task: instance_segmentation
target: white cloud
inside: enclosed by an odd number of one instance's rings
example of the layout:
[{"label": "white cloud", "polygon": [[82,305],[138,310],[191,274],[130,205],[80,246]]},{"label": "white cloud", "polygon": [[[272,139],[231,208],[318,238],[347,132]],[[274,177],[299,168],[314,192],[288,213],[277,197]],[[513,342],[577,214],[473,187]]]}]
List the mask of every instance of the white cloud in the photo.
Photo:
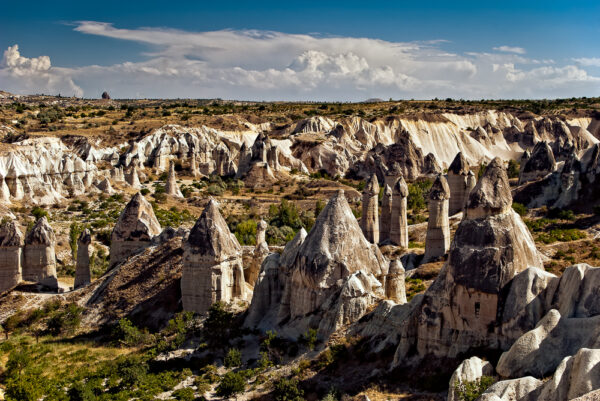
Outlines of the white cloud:
[{"label": "white cloud", "polygon": [[592,58],[573,58],[573,61],[582,66],[589,67],[600,67],[600,58],[594,57]]},{"label": "white cloud", "polygon": [[392,42],[370,38],[326,37],[254,30],[234,31],[191,32],[154,28],[120,29],[107,22],[79,22],[74,30],[82,33],[144,43],[151,48],[145,61],[121,63],[107,66],[92,65],[73,68],[52,67],[47,56],[30,59],[20,56],[16,45],[7,50],[0,77],[11,76],[9,88],[18,93],[37,92],[75,94],[96,97],[106,89],[114,97],[174,97],[279,100],[363,100],[370,97],[415,98],[424,99],[438,97],[470,98],[588,96],[599,90],[598,79],[585,71],[583,64],[555,66],[551,60],[538,60],[525,57],[523,49],[501,46],[501,53],[453,53],[443,49],[446,41],[414,42]]},{"label": "white cloud", "polygon": [[502,46],[494,47],[493,50],[500,51],[500,52],[513,53],[520,54],[522,55],[526,53],[525,49],[521,47],[509,46],[504,45]]}]

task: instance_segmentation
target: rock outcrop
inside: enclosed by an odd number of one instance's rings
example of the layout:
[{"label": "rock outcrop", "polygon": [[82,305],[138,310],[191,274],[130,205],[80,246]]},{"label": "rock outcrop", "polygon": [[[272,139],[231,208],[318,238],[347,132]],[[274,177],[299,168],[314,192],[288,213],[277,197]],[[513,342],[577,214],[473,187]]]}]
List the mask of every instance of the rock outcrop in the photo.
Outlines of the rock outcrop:
[{"label": "rock outcrop", "polygon": [[484,376],[492,376],[494,373],[494,369],[491,363],[483,360],[477,357],[471,357],[471,358],[464,360],[453,373],[449,382],[449,388],[447,401],[455,401],[459,400],[456,388],[460,383],[472,382],[482,378]]},{"label": "rock outcrop", "polygon": [[391,242],[399,246],[407,249],[409,240],[408,235],[407,205],[408,187],[402,175],[396,182],[393,188],[392,203],[392,211],[390,229],[390,238]]},{"label": "rock outcrop", "polygon": [[366,238],[370,242],[374,244],[378,244],[380,239],[379,230],[379,187],[376,174],[373,174],[367,183],[363,192],[362,199],[362,206],[361,227]]},{"label": "rock outcrop", "polygon": [[149,202],[145,199],[140,192],[133,196],[120,215],[111,235],[110,260],[110,265],[113,266],[123,261],[133,254],[150,245],[152,238],[161,233],[161,227]]},{"label": "rock outcrop", "polygon": [[450,190],[447,182],[443,175],[438,175],[431,188],[429,194],[429,203],[428,201],[429,216],[426,237],[424,259],[423,257],[423,264],[437,259],[447,253],[450,247],[449,208]]},{"label": "rock outcrop", "polygon": [[174,162],[170,163],[169,171],[167,179],[165,186],[165,193],[170,196],[178,198],[184,198],[177,184],[177,181]]},{"label": "rock outcrop", "polygon": [[283,298],[278,315],[279,324],[283,331],[292,337],[304,332],[311,327],[317,328],[319,336],[326,337],[343,325],[353,322],[362,316],[370,305],[384,296],[382,284],[377,278],[383,280],[388,271],[388,264],[376,245],[370,244],[365,238],[341,189],[330,200],[318,217],[311,231],[299,247],[286,281]]},{"label": "rock outcrop", "polygon": [[134,189],[140,189],[142,188],[138,174],[138,171],[136,166],[132,166],[130,170],[126,175],[125,173],[125,179],[126,183]]},{"label": "rock outcrop", "polygon": [[386,184],[384,188],[382,200],[381,214],[379,228],[380,226],[380,242],[384,242],[390,240],[390,232],[392,216],[393,198],[393,194],[392,190],[390,186]]},{"label": "rock outcrop", "polygon": [[107,195],[113,195],[116,191],[113,189],[109,179],[105,177],[105,178],[98,182],[96,186],[101,192]]},{"label": "rock outcrop", "polygon": [[91,232],[86,228],[81,233],[77,241],[77,255],[74,285],[74,289],[76,289],[87,285],[91,283],[91,274],[90,257],[94,251],[91,242]]},{"label": "rock outcrop", "polygon": [[216,302],[230,302],[236,299],[245,300],[247,292],[242,263],[242,250],[238,241],[230,231],[218,208],[217,202],[211,199],[192,229],[184,245],[183,270],[181,283],[182,301],[184,310],[203,314],[207,312],[212,304]]},{"label": "rock outcrop", "polygon": [[8,219],[0,224],[0,293],[11,289],[18,285],[22,278],[22,258],[23,236],[19,229],[13,220]]},{"label": "rock outcrop", "polygon": [[385,297],[393,301],[398,304],[403,304],[407,302],[406,296],[405,279],[405,270],[398,258],[390,262],[389,271],[385,279]]},{"label": "rock outcrop", "polygon": [[538,142],[533,149],[531,156],[525,162],[520,171],[519,178],[519,184],[522,184],[542,178],[556,170],[556,161],[552,150],[546,141]]},{"label": "rock outcrop", "polygon": [[469,165],[462,153],[460,151],[448,168],[447,179],[451,194],[449,202],[449,215],[453,215],[462,211],[467,201],[469,195],[468,188],[469,173],[470,169]]},{"label": "rock outcrop", "polygon": [[27,235],[25,239],[23,266],[22,272],[23,280],[28,281],[36,282],[53,289],[58,288],[58,284],[56,270],[56,259],[55,252],[56,238],[53,230],[44,216],[37,220],[32,230]]},{"label": "rock outcrop", "polygon": [[263,262],[270,252],[266,239],[266,232],[268,225],[262,218],[257,224],[256,245],[250,256],[250,261],[244,270],[244,276],[245,280],[250,286],[254,287],[256,281],[260,272],[261,266]]}]

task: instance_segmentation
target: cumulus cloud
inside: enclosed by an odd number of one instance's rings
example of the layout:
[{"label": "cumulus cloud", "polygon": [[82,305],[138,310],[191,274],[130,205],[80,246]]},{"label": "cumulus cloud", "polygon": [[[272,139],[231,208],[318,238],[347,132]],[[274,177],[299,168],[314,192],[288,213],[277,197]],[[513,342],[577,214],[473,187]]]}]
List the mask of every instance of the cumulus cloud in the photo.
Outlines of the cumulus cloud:
[{"label": "cumulus cloud", "polygon": [[20,55],[16,46],[7,49],[0,71],[0,77],[10,75],[17,92],[63,91],[95,98],[106,89],[114,97],[175,97],[274,100],[361,100],[372,97],[413,98],[453,97],[458,98],[547,97],[589,95],[589,91],[599,87],[598,80],[584,69],[585,63],[578,61],[571,65],[554,66],[551,60],[529,59],[521,47],[499,46],[494,53],[455,53],[444,50],[445,41],[413,42],[393,42],[368,38],[337,37],[252,30],[225,30],[206,32],[194,32],[157,28],[122,29],[105,22],[84,21],[77,23],[74,29],[80,33],[142,43],[149,47],[145,61],[120,63],[107,66],[90,65],[73,68],[59,68],[51,66],[49,57],[25,58]]},{"label": "cumulus cloud", "polygon": [[509,46],[504,45],[502,46],[494,47],[493,50],[509,53],[523,54],[527,53],[525,49],[521,47]]}]

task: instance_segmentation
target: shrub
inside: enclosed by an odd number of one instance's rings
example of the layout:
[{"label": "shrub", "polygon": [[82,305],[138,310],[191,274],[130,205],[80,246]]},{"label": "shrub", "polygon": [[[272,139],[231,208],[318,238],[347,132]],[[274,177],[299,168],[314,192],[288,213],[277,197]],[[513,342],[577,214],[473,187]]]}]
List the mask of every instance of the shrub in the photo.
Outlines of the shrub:
[{"label": "shrub", "polygon": [[294,379],[289,379],[283,378],[275,383],[273,393],[272,392],[273,398],[277,401],[300,401],[304,400],[303,396],[304,394],[303,390],[298,388],[298,380]]},{"label": "shrub", "polygon": [[133,325],[129,319],[125,318],[121,318],[116,326],[112,332],[112,336],[115,341],[121,345],[130,346],[135,346],[148,343],[151,339],[152,335],[146,332],[141,331],[140,329]]},{"label": "shrub", "polygon": [[313,328],[308,329],[301,337],[300,336],[299,342],[304,344],[310,349],[308,350],[313,350],[315,347],[317,340],[317,330]]},{"label": "shrub", "polygon": [[458,383],[454,383],[454,390],[456,395],[459,400],[464,401],[474,401],[479,398],[484,391],[494,383],[493,377],[487,376],[483,376],[477,380]]},{"label": "shrub", "polygon": [[232,349],[229,349],[224,359],[224,365],[229,368],[238,367],[242,365],[241,353],[238,349],[234,348],[230,348]]},{"label": "shrub", "polygon": [[570,221],[575,220],[575,216],[573,211],[568,209],[565,209],[553,208],[548,211],[547,216],[548,218],[555,219],[572,220]]},{"label": "shrub", "polygon": [[269,209],[270,224],[277,227],[288,226],[296,230],[304,227],[300,218],[300,214],[295,204],[284,199],[282,199],[279,206],[275,205],[271,205]]},{"label": "shrub", "polygon": [[512,205],[513,210],[518,214],[521,216],[523,216],[527,215],[528,210],[526,206],[520,203],[514,202]]},{"label": "shrub", "polygon": [[233,314],[227,310],[225,303],[221,302],[217,302],[210,306],[207,319],[205,320],[203,332],[205,337],[210,343],[218,345],[223,344],[228,342],[229,334],[233,324]]},{"label": "shrub", "polygon": [[235,372],[227,372],[222,378],[220,383],[216,388],[216,393],[218,396],[229,397],[236,394],[241,393],[245,390],[245,381],[244,377],[240,374]]},{"label": "shrub", "polygon": [[511,159],[508,164],[507,173],[508,177],[511,178],[517,178],[519,175],[520,165],[516,161]]},{"label": "shrub", "polygon": [[83,226],[77,223],[78,222],[74,222],[70,224],[69,239],[69,244],[71,249],[72,257],[75,261],[77,255],[78,239],[80,235],[83,230]]},{"label": "shrub", "polygon": [[206,190],[210,195],[215,196],[219,196],[223,195],[224,191],[224,189],[220,186],[216,184],[212,184],[208,186]]},{"label": "shrub", "polygon": [[408,189],[407,208],[413,210],[413,212],[417,212],[421,210],[426,208],[427,204],[426,199],[428,195],[430,189],[433,183],[430,179],[425,179],[408,184]]},{"label": "shrub", "polygon": [[192,388],[186,387],[188,388],[182,388],[175,391],[172,394],[175,399],[185,401],[193,401],[195,398],[194,390]]},{"label": "shrub", "polygon": [[33,208],[32,207],[31,213],[35,218],[37,220],[43,217],[47,217],[48,219],[48,212],[42,208],[38,206],[37,206]]},{"label": "shrub", "polygon": [[81,322],[81,314],[84,309],[80,307],[75,303],[71,303],[64,309],[54,314],[48,321],[48,329],[52,335],[65,334],[71,334],[78,328]]},{"label": "shrub", "polygon": [[256,245],[257,222],[253,220],[249,219],[237,224],[234,233],[241,245]]}]

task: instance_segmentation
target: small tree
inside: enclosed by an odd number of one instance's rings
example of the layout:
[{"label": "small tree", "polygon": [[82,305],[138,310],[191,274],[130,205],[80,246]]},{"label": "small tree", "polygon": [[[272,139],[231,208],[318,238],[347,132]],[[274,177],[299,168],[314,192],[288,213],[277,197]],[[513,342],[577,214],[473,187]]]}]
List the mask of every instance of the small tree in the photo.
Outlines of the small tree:
[{"label": "small tree", "polygon": [[485,376],[485,375],[473,381],[457,382],[454,383],[454,389],[455,393],[460,401],[474,401],[479,398],[484,391],[494,383],[494,378],[490,376]]},{"label": "small tree", "polygon": [[228,350],[227,354],[224,359],[224,365],[229,368],[238,367],[242,365],[241,353],[238,349],[234,348],[232,348]]},{"label": "small tree", "polygon": [[300,401],[304,400],[303,396],[304,394],[303,390],[298,388],[298,380],[294,379],[289,379],[283,378],[275,383],[273,392],[273,396],[276,401]]},{"label": "small tree", "polygon": [[227,372],[222,378],[220,383],[216,389],[216,393],[218,396],[229,397],[236,394],[242,393],[245,389],[245,385],[246,385],[244,377],[240,374],[235,372]]}]

